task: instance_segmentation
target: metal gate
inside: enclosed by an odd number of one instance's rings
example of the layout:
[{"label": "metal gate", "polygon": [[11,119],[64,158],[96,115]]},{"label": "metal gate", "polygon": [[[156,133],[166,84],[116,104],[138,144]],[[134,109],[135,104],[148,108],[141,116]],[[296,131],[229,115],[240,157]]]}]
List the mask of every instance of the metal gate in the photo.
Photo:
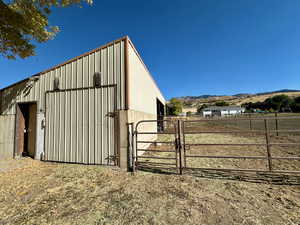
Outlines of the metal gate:
[{"label": "metal gate", "polygon": [[117,156],[116,147],[117,140],[115,140],[115,128],[116,124],[115,120],[116,104],[116,85],[109,85],[105,86],[81,88],[50,91],[46,92],[45,100],[46,104],[45,139],[45,152],[44,159],[48,161],[53,161],[73,163],[115,165]]},{"label": "metal gate", "polygon": [[[162,172],[169,171],[174,171],[179,174],[186,173],[193,173],[196,171],[215,171],[269,173],[278,174],[300,174],[300,158],[299,153],[300,145],[299,141],[300,135],[300,128],[279,130],[277,125],[272,126],[272,119],[268,118],[252,118],[252,122],[258,120],[260,128],[254,129],[250,129],[243,127],[237,127],[238,121],[245,122],[246,119],[228,119],[176,120],[147,120],[139,121],[136,125],[133,137],[135,141],[133,160],[133,170],[149,170]],[[159,122],[164,122],[163,131],[156,131],[157,128],[146,125],[151,123],[156,124]],[[231,138],[237,136],[232,140],[238,140],[238,142],[222,142],[221,134],[227,135]],[[296,139],[292,142],[288,136],[284,139],[278,137],[279,133],[288,134],[294,134]],[[279,164],[274,161],[286,160],[286,164]],[[208,122],[218,123],[218,126],[207,125]],[[292,118],[279,118],[282,120],[289,120]],[[300,117],[293,117],[300,121]],[[146,135],[151,136],[147,138],[142,137]],[[218,153],[218,148],[222,150]],[[253,164],[253,160],[258,161]],[[244,142],[246,140],[251,142]]]},{"label": "metal gate", "polygon": [[[134,172],[136,169],[153,171],[158,170],[166,172],[180,172],[182,167],[181,162],[181,154],[179,154],[181,151],[180,136],[180,132],[178,132],[178,124],[174,122],[167,120],[142,120],[144,121],[139,121],[136,125],[134,134],[135,138],[135,153],[133,157],[134,159],[133,168]],[[157,126],[158,122],[163,124],[159,129]],[[160,129],[162,127],[165,129]]]}]

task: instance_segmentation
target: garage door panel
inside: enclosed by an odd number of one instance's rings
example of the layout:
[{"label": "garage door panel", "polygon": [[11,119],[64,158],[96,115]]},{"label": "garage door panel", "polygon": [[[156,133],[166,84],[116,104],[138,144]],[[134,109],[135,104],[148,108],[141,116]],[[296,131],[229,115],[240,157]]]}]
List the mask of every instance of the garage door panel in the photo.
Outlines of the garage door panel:
[{"label": "garage door panel", "polygon": [[114,130],[114,118],[107,116],[109,112],[114,112],[115,108],[114,87],[108,87],[95,89],[48,92],[46,95],[47,106],[46,119],[46,146],[45,159],[51,161],[78,163],[91,164],[115,164],[109,159],[113,157],[115,153]]}]

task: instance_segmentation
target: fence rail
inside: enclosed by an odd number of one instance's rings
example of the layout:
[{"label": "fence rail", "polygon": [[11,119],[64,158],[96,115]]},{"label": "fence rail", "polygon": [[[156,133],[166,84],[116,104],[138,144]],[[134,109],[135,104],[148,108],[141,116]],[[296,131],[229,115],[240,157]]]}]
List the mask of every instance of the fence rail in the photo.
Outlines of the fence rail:
[{"label": "fence rail", "polygon": [[[286,138],[277,136],[282,133],[286,134],[300,134],[300,126],[297,122],[300,122],[300,116],[292,117],[276,117],[278,120],[270,130],[270,122],[275,118],[267,118],[261,117],[251,118],[251,121],[259,121],[264,126],[259,129],[253,129],[253,123],[248,127],[232,126],[231,121],[244,121],[248,118],[201,119],[195,120],[161,120],[160,122],[166,123],[163,131],[144,130],[142,124],[153,123],[157,123],[157,120],[146,120],[138,122],[132,134],[133,144],[135,142],[133,158],[133,170],[146,168],[161,169],[174,169],[179,174],[193,170],[239,171],[256,172],[285,173],[300,174],[300,148],[296,151],[287,153],[285,148],[275,150],[282,155],[275,155],[274,148],[280,148],[285,147],[289,148],[296,147],[300,147],[300,135],[296,139],[295,143]],[[214,140],[218,140],[220,134],[229,135],[236,135],[244,138],[255,134],[259,139],[253,139],[253,143],[216,143],[212,141],[208,142],[200,135],[209,135],[216,135]],[[264,164],[259,163],[257,168],[232,168],[226,167],[227,160],[257,160],[264,161]],[[201,163],[197,164],[191,164],[189,160],[205,160],[224,160],[217,166],[210,165],[204,168]],[[285,129],[280,129],[278,121],[284,121],[297,118],[296,125],[291,128]],[[298,162],[291,167],[288,162],[286,170],[276,167],[276,161],[281,160],[296,161]],[[223,149],[221,154],[213,155],[216,151],[208,151],[205,155],[202,149],[197,149],[201,147],[220,147],[228,149]],[[249,148],[253,148],[262,155],[249,155],[245,153]],[[156,138],[148,139],[144,139],[140,137],[144,135],[154,135]],[[158,135],[168,136],[168,139],[162,140],[156,137]],[[235,154],[235,147],[239,147],[236,152],[242,152],[242,154]],[[139,144],[148,144],[148,146],[141,148]],[[214,122],[214,127],[206,124],[210,122]],[[190,135],[193,137],[192,142],[188,140]],[[266,169],[260,169],[264,165]],[[225,121],[230,122],[224,124]],[[166,155],[158,155],[160,154],[168,154]]]}]

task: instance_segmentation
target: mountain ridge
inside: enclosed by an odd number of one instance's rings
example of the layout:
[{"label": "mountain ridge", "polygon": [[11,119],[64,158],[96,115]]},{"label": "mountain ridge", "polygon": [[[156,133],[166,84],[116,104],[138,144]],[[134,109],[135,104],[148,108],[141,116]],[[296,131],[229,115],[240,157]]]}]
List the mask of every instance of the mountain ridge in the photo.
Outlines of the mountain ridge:
[{"label": "mountain ridge", "polygon": [[212,97],[216,97],[233,96],[237,97],[246,96],[262,95],[273,94],[279,93],[294,92],[300,92],[300,90],[294,89],[279,89],[281,90],[269,91],[265,92],[251,93],[239,93],[232,95],[221,95],[205,94],[197,96],[185,96],[177,97],[175,98],[184,99],[204,99]]}]

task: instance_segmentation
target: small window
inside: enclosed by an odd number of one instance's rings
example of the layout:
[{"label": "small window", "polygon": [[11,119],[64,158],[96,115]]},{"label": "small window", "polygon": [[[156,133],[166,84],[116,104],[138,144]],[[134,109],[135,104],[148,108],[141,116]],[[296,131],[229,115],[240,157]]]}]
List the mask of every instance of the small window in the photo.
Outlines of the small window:
[{"label": "small window", "polygon": [[55,90],[59,90],[59,79],[60,78],[56,77],[54,79],[54,84],[53,89]]},{"label": "small window", "polygon": [[94,75],[94,86],[96,87],[100,87],[101,85],[101,73],[100,72],[96,72]]}]

